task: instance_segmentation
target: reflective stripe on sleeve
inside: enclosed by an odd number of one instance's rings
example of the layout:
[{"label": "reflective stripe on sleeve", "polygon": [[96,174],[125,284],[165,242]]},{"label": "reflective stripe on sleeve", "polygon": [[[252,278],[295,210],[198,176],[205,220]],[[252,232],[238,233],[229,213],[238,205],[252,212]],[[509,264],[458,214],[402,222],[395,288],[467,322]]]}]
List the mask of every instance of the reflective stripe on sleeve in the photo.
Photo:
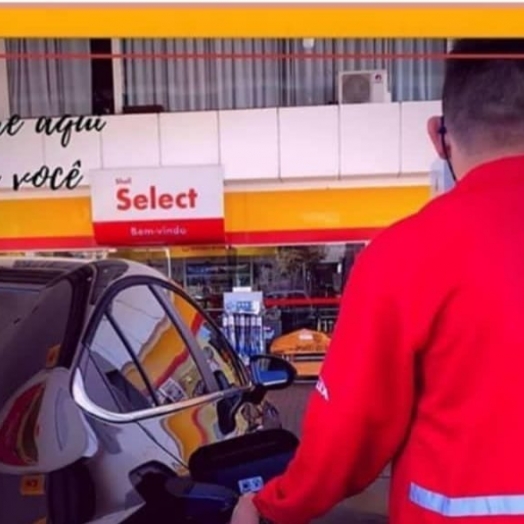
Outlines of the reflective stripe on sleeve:
[{"label": "reflective stripe on sleeve", "polygon": [[426,489],[412,483],[410,487],[410,491],[409,495],[410,501],[418,506],[446,517],[454,517],[520,515],[524,515],[524,495],[497,495],[465,497],[449,497]]}]

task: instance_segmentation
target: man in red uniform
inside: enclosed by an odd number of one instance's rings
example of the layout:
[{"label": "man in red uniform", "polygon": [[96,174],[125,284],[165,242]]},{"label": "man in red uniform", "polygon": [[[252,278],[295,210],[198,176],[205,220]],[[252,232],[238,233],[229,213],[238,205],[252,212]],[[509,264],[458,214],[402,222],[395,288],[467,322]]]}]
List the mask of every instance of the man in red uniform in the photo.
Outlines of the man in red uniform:
[{"label": "man in red uniform", "polygon": [[301,446],[285,474],[271,482],[256,496],[242,498],[231,523],[250,524],[265,520],[277,524],[306,524],[329,510],[340,501],[365,489],[389,463],[393,463],[390,503],[390,524],[524,524],[524,58],[524,40],[459,40],[453,52],[458,55],[492,55],[483,59],[458,57],[447,61],[443,97],[444,121],[438,116],[428,122],[430,136],[440,157],[447,159],[458,181],[455,188],[429,203],[424,209],[381,233],[357,260],[343,298],[339,320],[318,383],[306,413]]}]

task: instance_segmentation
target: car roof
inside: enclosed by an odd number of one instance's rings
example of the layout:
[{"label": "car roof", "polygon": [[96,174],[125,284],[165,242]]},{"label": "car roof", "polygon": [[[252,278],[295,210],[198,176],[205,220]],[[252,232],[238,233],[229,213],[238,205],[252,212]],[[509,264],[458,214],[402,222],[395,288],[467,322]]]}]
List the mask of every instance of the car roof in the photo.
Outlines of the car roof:
[{"label": "car roof", "polygon": [[[95,260],[91,259],[63,258],[55,257],[0,257],[0,285],[11,284],[38,287],[44,287],[60,277],[73,272],[83,267],[90,267],[101,275],[111,266],[118,266],[119,270],[111,275],[111,282],[127,276],[149,276],[169,280],[168,278],[156,269],[141,263],[125,259],[109,258]],[[171,282],[180,288],[178,284]]]},{"label": "car roof", "polygon": [[76,269],[87,262],[84,260],[62,258],[40,257],[0,257],[0,284],[10,284],[40,286],[43,287],[58,277]]}]

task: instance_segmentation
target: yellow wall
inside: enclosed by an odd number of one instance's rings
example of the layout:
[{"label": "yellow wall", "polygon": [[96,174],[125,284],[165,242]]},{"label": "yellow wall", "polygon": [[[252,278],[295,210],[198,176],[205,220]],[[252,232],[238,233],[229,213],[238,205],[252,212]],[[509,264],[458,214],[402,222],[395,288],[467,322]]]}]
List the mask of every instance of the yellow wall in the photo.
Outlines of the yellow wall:
[{"label": "yellow wall", "polygon": [[[429,186],[414,186],[410,187],[385,187],[242,192],[225,193],[226,243],[236,245],[320,241],[364,240],[378,230],[420,209],[429,199]],[[0,250],[9,251],[36,249],[84,248],[95,247],[92,235],[90,197],[15,200],[0,200]]]}]

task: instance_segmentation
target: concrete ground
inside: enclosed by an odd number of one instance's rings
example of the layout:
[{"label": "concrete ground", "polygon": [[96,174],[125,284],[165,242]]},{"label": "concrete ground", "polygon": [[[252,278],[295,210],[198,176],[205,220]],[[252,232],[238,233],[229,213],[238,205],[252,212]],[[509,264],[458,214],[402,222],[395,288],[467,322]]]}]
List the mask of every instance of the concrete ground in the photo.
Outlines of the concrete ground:
[{"label": "concrete ground", "polygon": [[[389,486],[389,474],[387,470],[377,481],[361,494],[346,501],[333,510],[330,514],[315,522],[315,524],[387,524],[387,498]],[[297,384],[286,390],[273,392],[270,399],[280,411],[284,427],[292,431],[300,437],[301,423],[306,403],[313,386],[312,384]]]}]

